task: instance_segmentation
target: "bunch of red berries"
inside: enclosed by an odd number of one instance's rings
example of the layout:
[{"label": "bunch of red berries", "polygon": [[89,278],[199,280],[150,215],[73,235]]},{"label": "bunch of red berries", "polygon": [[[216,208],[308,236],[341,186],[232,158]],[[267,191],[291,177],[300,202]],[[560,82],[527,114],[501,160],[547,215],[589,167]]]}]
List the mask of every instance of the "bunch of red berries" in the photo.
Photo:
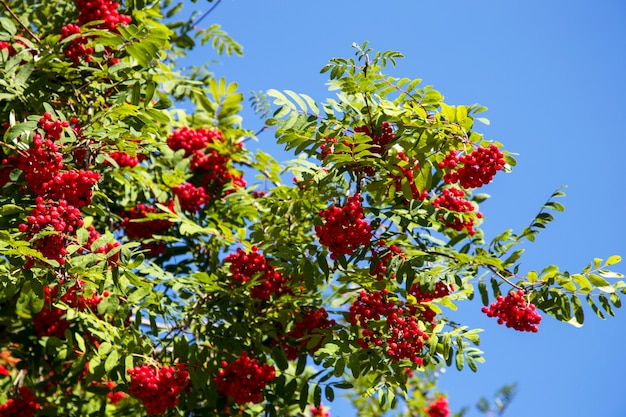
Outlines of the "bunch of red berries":
[{"label": "bunch of red berries", "polygon": [[9,43],[4,41],[0,41],[0,51],[3,50],[7,50],[8,54],[8,57],[11,57],[16,54],[16,51],[14,47]]},{"label": "bunch of red berries", "polygon": [[115,382],[109,380],[105,382],[100,382],[94,381],[91,385],[105,387],[110,391],[106,395],[109,400],[111,404],[115,405],[119,403],[123,399],[127,396],[124,391],[116,391],[114,390],[117,385]]},{"label": "bunch of red berries", "polygon": [[[44,305],[41,311],[34,317],[33,321],[35,333],[40,337],[47,336],[55,336],[60,338],[64,338],[65,330],[71,326],[70,322],[62,318],[65,314],[66,310],[54,306],[59,292],[59,285],[51,287],[49,286],[44,288]],[[68,288],[66,292],[58,300],[66,304],[71,308],[75,308],[79,311],[83,311],[87,310],[96,311],[98,305],[103,298],[95,293],[85,298],[81,280],[77,280],[75,284]]]},{"label": "bunch of red berries", "polygon": [[36,195],[42,195],[46,192],[45,185],[52,180],[57,173],[64,167],[62,154],[58,152],[59,148],[51,139],[44,139],[40,133],[33,134],[33,146],[23,151],[16,155],[10,155],[3,161],[3,165],[7,165],[20,170],[24,173],[24,179],[29,189]]},{"label": "bunch of red berries", "polygon": [[375,135],[366,124],[355,128],[354,131],[366,134],[368,136],[372,139],[372,143],[377,146],[375,146],[375,151],[382,155],[387,149],[390,142],[394,140],[395,136],[392,126],[386,121],[381,122],[381,132],[380,136]]},{"label": "bunch of red berries", "polygon": [[[401,173],[401,175],[391,174],[391,177],[396,190],[402,190],[402,182],[405,178],[411,190],[412,199],[418,199],[422,201],[426,200],[428,197],[428,192],[425,190],[420,191],[415,183],[414,172],[418,172],[420,168],[417,159],[413,158],[412,165],[404,166],[400,163],[395,164],[397,168]],[[397,153],[397,158],[402,161],[408,162],[409,158],[401,151]]]},{"label": "bunch of red berries", "polygon": [[[83,59],[87,62],[91,62],[94,51],[93,47],[87,47],[88,37],[78,36],[71,40],[65,50],[65,56],[68,58],[76,65]],[[62,40],[76,34],[80,34],[81,30],[79,26],[71,23],[61,28],[61,36],[60,40]]]},{"label": "bunch of red berries", "polygon": [[[86,244],[87,249],[96,252],[94,253],[108,254],[112,250],[117,247],[121,245],[117,240],[115,240],[94,248],[93,246],[97,240],[103,236],[91,225],[87,229],[89,234]],[[119,251],[107,257],[108,262],[113,265],[117,263],[120,255]],[[83,253],[85,252],[83,249]]]},{"label": "bunch of red berries", "polygon": [[[431,291],[421,288],[419,283],[414,284],[407,293],[415,297],[416,303],[422,304],[426,304],[435,299],[443,298],[450,294],[452,286],[440,281],[435,284],[435,288]],[[421,321],[433,324],[435,323],[436,312],[426,305],[422,305],[420,310],[418,311]]]},{"label": "bunch of red berries", "polygon": [[[133,156],[121,151],[116,151],[114,152],[110,152],[109,155],[117,164],[120,167],[127,167],[132,168],[140,163],[140,157],[143,157],[143,155],[139,156]],[[109,164],[106,161],[105,164]]]},{"label": "bunch of red berries", "polygon": [[112,32],[117,32],[117,25],[128,25],[132,20],[131,16],[120,14],[119,11],[119,3],[108,0],[76,0],[76,6],[79,12],[78,21],[81,26],[89,22],[100,20],[104,21],[98,25],[97,28],[108,30]]},{"label": "bunch of red berries", "polygon": [[[487,184],[493,179],[497,172],[503,168],[505,164],[504,156],[497,146],[493,144],[486,148],[480,146],[472,152],[459,157],[455,149],[450,152],[438,166],[442,169],[446,168],[452,170],[444,175],[444,181],[447,183],[453,183],[458,182],[463,188],[477,188]],[[461,162],[463,166],[457,167]]]},{"label": "bunch of red berries", "polygon": [[[378,281],[382,281],[386,277],[388,266],[394,255],[397,255],[404,259],[405,255],[401,252],[403,251],[395,245],[392,245],[382,251],[372,249],[372,260],[373,262],[372,275],[374,275]],[[395,279],[395,274],[392,274],[390,278]],[[384,245],[383,241],[378,243]],[[384,253],[381,257],[381,253]]]},{"label": "bunch of red berries", "polygon": [[312,406],[310,407],[311,417],[330,417],[330,412],[326,411],[326,410],[322,404],[321,403],[319,407]]},{"label": "bunch of red berries", "polygon": [[[389,299],[387,289],[370,293],[362,290],[357,299],[349,308],[349,321],[353,326],[360,325],[362,337],[357,340],[362,349],[369,349],[371,345],[385,348],[386,353],[392,360],[397,361],[407,359],[417,364],[422,364],[421,353],[425,342],[430,337],[419,327],[418,318],[415,314],[416,308],[404,308],[403,302],[399,301],[395,302]],[[380,326],[383,319],[386,326]]]},{"label": "bunch of red berries", "polygon": [[[195,129],[183,127],[174,131],[167,139],[168,146],[174,151],[184,149],[186,157],[191,157],[190,166],[193,173],[192,185],[203,188],[206,198],[202,197],[205,203],[193,203],[196,205],[203,204],[220,196],[228,182],[237,187],[244,187],[246,183],[241,176],[234,175],[229,169],[230,156],[219,153],[216,149],[207,148],[212,144],[225,142],[222,132],[217,129]],[[235,144],[233,150],[241,149],[241,144]],[[199,193],[195,198],[200,198]]]},{"label": "bunch of red berries", "polygon": [[[131,208],[127,211],[121,212],[122,220],[118,225],[124,229],[127,237],[136,240],[142,240],[149,239],[156,235],[163,233],[171,227],[172,223],[166,219],[157,219],[142,221],[135,221],[145,219],[150,214],[160,212],[156,207],[146,204],[141,203],[136,206]],[[164,242],[142,242],[142,247],[148,250],[150,255],[154,256],[165,253],[166,248]],[[169,210],[174,210],[174,202],[170,201],[168,205]]]},{"label": "bunch of red berries", "polygon": [[274,367],[266,364],[259,364],[258,360],[254,358],[249,358],[245,351],[234,362],[230,363],[223,361],[217,375],[214,379],[218,392],[232,399],[237,404],[245,404],[249,402],[258,403],[263,400],[262,392],[266,385],[275,378],[275,371]]},{"label": "bunch of red berries", "polygon": [[59,172],[48,182],[43,184],[46,197],[53,200],[65,200],[70,205],[79,208],[91,204],[92,193],[92,189],[100,178],[99,172],[84,170],[68,170]]},{"label": "bunch of red berries", "polygon": [[167,410],[176,407],[179,401],[179,396],[181,392],[188,387],[189,381],[189,372],[182,366],[157,366],[141,365],[128,370],[131,379],[128,394],[141,400],[149,415],[165,414]]},{"label": "bunch of red berries", "polygon": [[177,196],[181,207],[183,211],[187,211],[193,213],[195,213],[201,210],[203,206],[209,202],[209,197],[203,187],[196,187],[188,181],[177,186],[172,189],[173,193]]},{"label": "bunch of red berries", "polygon": [[[67,253],[67,241],[83,223],[80,211],[75,207],[67,204],[65,200],[45,202],[42,197],[36,197],[36,206],[27,217],[27,222],[19,225],[18,230],[23,233],[27,233],[26,240],[30,241],[37,237],[32,246],[48,259],[55,260],[61,264],[65,264],[65,256]],[[32,266],[34,261],[30,258],[24,266],[28,270]],[[53,233],[40,236],[35,236],[39,233],[44,231]]]},{"label": "bunch of red berries", "polygon": [[538,332],[538,325],[541,321],[542,317],[536,312],[536,307],[531,303],[527,303],[524,298],[524,291],[519,290],[517,291],[512,291],[504,297],[500,296],[496,297],[496,302],[492,303],[489,307],[483,307],[482,310],[489,317],[498,317],[498,324],[506,324],[507,327],[520,331]]},{"label": "bunch of red berries", "polygon": [[315,230],[321,244],[328,247],[331,253],[331,259],[335,259],[340,255],[352,255],[357,248],[362,245],[369,245],[372,237],[372,233],[371,226],[365,221],[361,204],[362,199],[359,193],[352,196],[348,197],[346,204],[342,207],[332,206],[325,210],[320,211],[320,215],[325,221],[323,225],[316,225]]},{"label": "bunch of red berries", "polygon": [[167,139],[167,143],[170,148],[175,151],[184,148],[186,157],[191,156],[195,151],[204,149],[210,144],[215,143],[224,142],[224,138],[221,131],[217,129],[206,129],[202,128],[198,129],[193,129],[185,126],[179,129],[174,130]]},{"label": "bunch of red berries", "polygon": [[19,396],[16,398],[9,398],[5,403],[0,405],[0,417],[33,417],[35,412],[41,408],[40,404],[37,403],[35,395],[30,388],[20,386],[18,389]]},{"label": "bunch of red berries", "polygon": [[281,273],[276,271],[272,265],[266,259],[263,254],[259,253],[257,246],[252,246],[251,252],[247,253],[239,247],[236,252],[229,255],[225,258],[225,262],[230,264],[231,278],[237,282],[244,283],[254,278],[258,278],[258,284],[251,289],[250,294],[253,299],[263,300],[268,301],[272,295],[279,296],[288,291],[285,278]]},{"label": "bunch of red berries", "polygon": [[[335,325],[335,320],[329,320],[327,311],[323,307],[319,308],[306,308],[301,314],[295,324],[293,329],[287,333],[288,339],[282,343],[289,361],[297,359],[300,353],[306,351],[313,353],[321,347],[325,338],[323,334],[324,330],[330,328]],[[312,339],[317,340],[317,342],[314,346],[307,348]]]},{"label": "bunch of red berries", "polygon": [[[472,203],[465,198],[465,192],[455,187],[451,187],[443,190],[442,195],[438,196],[433,202],[433,206],[437,208],[443,208],[459,214],[456,214],[451,221],[447,220],[445,221],[445,225],[458,231],[460,231],[464,229],[471,235],[475,234],[474,225],[474,218],[470,217],[462,217],[463,213],[472,213],[476,208]],[[482,215],[481,212],[476,212],[476,217],[481,219]],[[443,214],[439,218],[444,219]]]},{"label": "bunch of red berries", "polygon": [[448,417],[449,415],[448,400],[443,396],[439,396],[436,400],[432,401],[429,405],[425,410],[429,417]]}]

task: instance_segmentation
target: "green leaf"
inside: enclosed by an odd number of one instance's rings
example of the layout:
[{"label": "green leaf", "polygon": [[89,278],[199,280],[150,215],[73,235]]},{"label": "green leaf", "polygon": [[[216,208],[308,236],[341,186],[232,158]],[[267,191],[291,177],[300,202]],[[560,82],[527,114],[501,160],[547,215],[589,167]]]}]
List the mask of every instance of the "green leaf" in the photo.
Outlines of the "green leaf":
[{"label": "green leaf", "polygon": [[613,255],[608,258],[605,264],[606,266],[610,266],[618,263],[621,262],[621,257],[617,255]]},{"label": "green leaf", "polygon": [[4,30],[10,34],[11,36],[15,36],[17,32],[17,28],[11,19],[4,17],[0,17],[0,24]]},{"label": "green leaf", "polygon": [[78,333],[74,333],[74,337],[78,346],[78,347],[81,352],[85,352],[86,350],[85,342],[83,336]]},{"label": "green leaf", "polygon": [[335,398],[334,391],[331,385],[327,385],[325,388],[325,398],[330,402],[332,402],[334,399]]},{"label": "green leaf", "polygon": [[486,284],[482,281],[478,283],[478,287],[481,298],[481,300],[484,306],[488,306],[489,304],[489,297]]},{"label": "green leaf", "polygon": [[599,290],[607,293],[611,293],[615,292],[615,289],[605,280],[601,277],[597,275],[593,274],[587,274],[587,278],[593,286],[597,287]]},{"label": "green leaf", "polygon": [[105,361],[104,367],[106,372],[108,372],[112,370],[115,366],[117,366],[119,359],[119,354],[116,350],[112,350],[109,354]]}]

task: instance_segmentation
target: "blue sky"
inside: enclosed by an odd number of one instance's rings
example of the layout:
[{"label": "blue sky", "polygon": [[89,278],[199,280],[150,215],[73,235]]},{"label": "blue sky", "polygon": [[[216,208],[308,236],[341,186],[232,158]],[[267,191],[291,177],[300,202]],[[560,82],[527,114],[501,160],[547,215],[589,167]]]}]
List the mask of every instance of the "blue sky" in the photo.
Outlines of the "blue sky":
[{"label": "blue sky", "polygon": [[[521,268],[539,270],[552,263],[571,271],[578,271],[595,257],[626,256],[626,177],[622,161],[626,152],[625,115],[626,79],[626,3],[619,0],[590,1],[539,0],[513,1],[419,1],[319,0],[314,3],[294,1],[223,0],[201,26],[217,23],[244,47],[244,58],[223,58],[212,69],[216,75],[238,82],[242,93],[278,88],[309,94],[320,102],[331,95],[325,88],[326,77],[318,73],[331,57],[352,56],[351,42],[369,41],[374,50],[396,50],[406,55],[392,74],[420,79],[442,92],[450,105],[479,103],[488,107],[491,126],[476,126],[487,138],[502,142],[507,150],[517,153],[518,165],[512,174],[500,175],[484,190],[493,196],[480,207],[486,218],[483,227],[488,237],[506,229],[522,229],[556,188],[567,184],[566,208],[526,251]],[[499,325],[479,312],[480,304],[470,304],[462,309],[459,316],[471,326],[484,328],[481,346],[488,360],[476,374],[450,369],[441,379],[441,388],[448,394],[452,410],[474,405],[480,396],[489,396],[504,384],[518,382],[518,394],[505,417],[584,416],[622,417],[626,415],[626,398],[623,394],[626,381],[626,312],[617,310],[617,317],[602,321],[589,312],[584,328],[578,329],[545,316],[538,334],[519,333]],[[259,136],[259,147],[283,160],[291,157],[278,148],[270,131]],[[264,125],[248,108],[244,112],[244,127],[256,131]],[[333,416],[350,417],[356,415],[343,403],[330,404]],[[196,50],[191,59],[196,63],[216,58],[209,48]],[[185,8],[207,10],[209,5],[201,1]],[[474,408],[467,416],[480,415]],[[626,273],[626,266],[616,268]]]}]

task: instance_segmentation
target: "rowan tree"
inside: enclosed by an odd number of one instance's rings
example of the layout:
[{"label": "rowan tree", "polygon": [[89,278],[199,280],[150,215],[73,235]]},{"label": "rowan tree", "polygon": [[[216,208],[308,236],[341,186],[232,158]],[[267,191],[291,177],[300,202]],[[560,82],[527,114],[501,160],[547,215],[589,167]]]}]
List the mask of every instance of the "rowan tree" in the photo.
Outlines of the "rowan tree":
[{"label": "rowan tree", "polygon": [[580,273],[564,272],[552,264],[537,272],[520,268],[521,243],[531,242],[552,219],[552,212],[563,210],[557,189],[523,231],[508,230],[486,242],[479,205],[487,198],[479,189],[512,169],[516,162],[501,143],[484,138],[474,127],[485,107],[446,104],[438,91],[416,79],[390,77],[384,72],[403,56],[397,52],[373,52],[366,44],[354,46],[354,58],[333,58],[323,69],[336,96],[322,103],[291,91],[267,91],[273,111],[266,124],[275,129],[277,141],[299,157],[281,164],[266,153],[246,150],[246,141],[255,135],[244,128],[240,114],[244,97],[235,83],[216,77],[204,67],[181,70],[178,59],[206,44],[219,55],[238,55],[243,49],[216,25],[198,30],[199,13],[178,21],[181,5],[168,1],[61,0],[56,2],[2,0],[0,43],[0,119],[3,125],[0,146],[0,351],[0,415],[213,415],[324,416],[338,389],[353,392],[361,416],[376,415],[405,403],[404,415],[449,416],[447,397],[436,389],[436,371],[442,367],[476,370],[484,356],[478,347],[480,331],[446,318],[446,312],[478,295],[487,315],[514,331],[540,332],[543,315],[579,326],[584,320],[583,298],[599,316],[620,306],[620,295],[626,291],[621,274],[608,269],[621,258],[595,259]]}]

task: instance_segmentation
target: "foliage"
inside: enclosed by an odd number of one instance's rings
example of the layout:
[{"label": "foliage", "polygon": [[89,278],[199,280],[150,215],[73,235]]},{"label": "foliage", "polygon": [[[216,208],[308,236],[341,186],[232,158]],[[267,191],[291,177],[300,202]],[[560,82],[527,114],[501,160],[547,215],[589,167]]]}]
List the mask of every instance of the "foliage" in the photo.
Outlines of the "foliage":
[{"label": "foliage", "polygon": [[282,166],[268,154],[248,152],[242,142],[253,134],[240,126],[243,97],[236,84],[214,76],[205,68],[179,71],[176,61],[197,46],[210,45],[217,55],[241,55],[242,48],[216,25],[196,31],[197,16],[176,22],[181,3],[128,1],[123,10],[109,0],[41,2],[1,0],[5,13],[0,19],[0,117],[2,121],[0,218],[0,340],[2,352],[0,416],[20,409],[27,415],[296,415],[323,414],[322,401],[333,402],[336,390],[349,389],[362,416],[377,415],[404,402],[409,415],[443,415],[448,404],[436,388],[437,369],[445,365],[475,371],[483,359],[478,330],[447,319],[444,311],[479,294],[484,305],[513,290],[525,303],[561,321],[583,325],[583,298],[598,316],[612,315],[626,289],[621,274],[608,269],[621,258],[595,259],[580,273],[570,274],[551,264],[541,271],[520,271],[521,244],[532,241],[552,219],[551,212],[563,210],[560,190],[553,194],[527,228],[518,233],[508,230],[486,243],[477,206],[488,197],[472,188],[490,182],[498,171],[510,171],[516,160],[497,142],[490,142],[473,129],[485,107],[446,104],[438,91],[416,79],[388,77],[383,71],[403,57],[397,52],[374,53],[365,45],[355,45],[355,58],[334,58],[323,68],[337,97],[320,103],[293,91],[258,93],[252,100],[259,113],[267,112],[266,97],[275,105],[266,125],[276,128],[277,141],[300,157]]}]

